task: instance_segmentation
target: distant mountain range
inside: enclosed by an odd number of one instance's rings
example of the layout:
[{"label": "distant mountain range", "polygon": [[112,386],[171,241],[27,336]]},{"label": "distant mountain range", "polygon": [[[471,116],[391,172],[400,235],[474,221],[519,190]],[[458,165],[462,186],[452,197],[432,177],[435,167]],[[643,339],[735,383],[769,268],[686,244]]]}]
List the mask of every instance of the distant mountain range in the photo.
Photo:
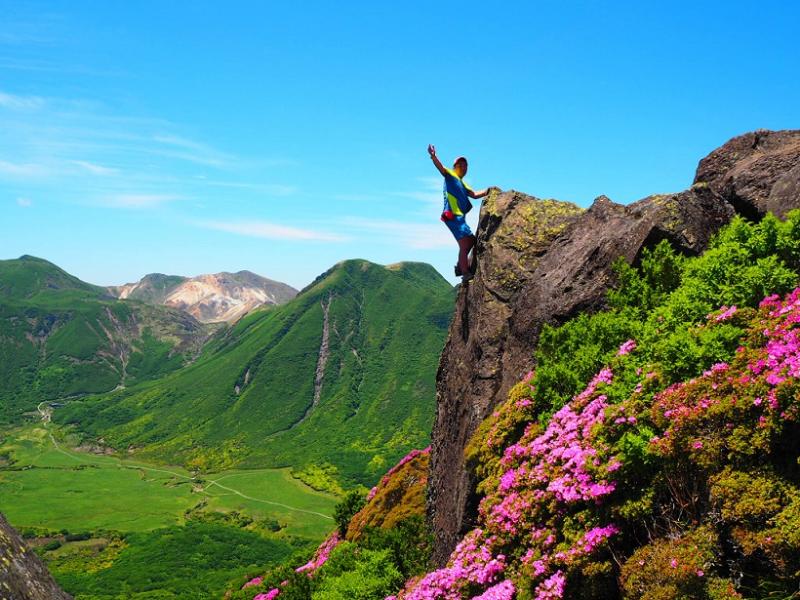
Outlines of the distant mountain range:
[{"label": "distant mountain range", "polygon": [[137,282],[106,288],[112,296],[122,299],[134,299],[153,304],[159,304],[184,310],[203,323],[226,322],[234,322],[258,306],[282,304],[296,296],[297,290],[286,284],[272,280],[245,270],[234,273],[219,273],[187,277],[155,273],[147,275]]},{"label": "distant mountain range", "polygon": [[161,376],[194,360],[218,326],[204,325],[183,310],[137,302],[122,302],[110,296],[106,289],[83,282],[48,261],[29,255],[17,259],[0,261],[0,421],[13,421],[20,413],[33,410],[40,401],[58,401],[70,397],[102,392]]},{"label": "distant mountain range", "polygon": [[[85,283],[45,260],[29,257],[0,262],[0,419],[12,422],[44,401],[57,402],[54,421],[72,425],[90,442],[134,452],[150,459],[175,462],[205,470],[233,467],[291,466],[318,480],[372,484],[387,467],[411,448],[427,444],[435,407],[435,374],[453,309],[454,289],[432,266],[418,262],[384,266],[357,259],[336,264],[299,293],[278,283],[268,297],[261,284],[270,281],[247,272],[191,278],[150,275],[138,283],[110,290]],[[208,319],[214,305],[222,315],[243,311],[247,294],[264,305],[232,323],[204,323],[177,306],[179,296]],[[295,297],[279,307],[263,302],[266,297],[277,303],[290,294]]]},{"label": "distant mountain range", "polygon": [[101,439],[117,449],[136,448],[139,455],[152,459],[176,461],[205,470],[242,466],[290,466],[333,475],[334,479],[371,484],[391,463],[413,447],[427,444],[435,406],[434,383],[438,360],[447,333],[454,300],[454,288],[429,264],[407,263],[384,266],[361,260],[349,260],[335,265],[283,306],[252,312],[232,326],[222,329],[207,345],[198,361],[163,378],[113,392],[72,401],[55,412],[57,422],[75,425],[91,439]]}]

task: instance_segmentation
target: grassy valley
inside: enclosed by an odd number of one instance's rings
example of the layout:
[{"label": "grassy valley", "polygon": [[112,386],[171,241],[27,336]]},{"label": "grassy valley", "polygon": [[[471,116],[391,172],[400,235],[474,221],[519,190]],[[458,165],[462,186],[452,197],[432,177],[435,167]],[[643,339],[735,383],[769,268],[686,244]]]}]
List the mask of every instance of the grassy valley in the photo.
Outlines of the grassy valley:
[{"label": "grassy valley", "polygon": [[320,540],[335,524],[330,516],[337,498],[312,489],[291,476],[288,470],[227,471],[204,477],[174,466],[157,465],[71,449],[78,441],[45,423],[7,429],[0,444],[0,509],[42,555],[60,584],[79,598],[152,598],[213,597],[257,568],[284,560]]}]

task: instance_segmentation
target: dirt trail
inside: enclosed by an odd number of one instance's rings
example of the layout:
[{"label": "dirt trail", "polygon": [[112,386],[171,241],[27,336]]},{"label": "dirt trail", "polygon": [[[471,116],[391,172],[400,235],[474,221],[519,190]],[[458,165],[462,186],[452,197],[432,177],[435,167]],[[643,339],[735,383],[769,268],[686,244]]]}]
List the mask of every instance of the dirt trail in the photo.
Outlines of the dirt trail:
[{"label": "dirt trail", "polygon": [[[220,484],[219,481],[238,474],[235,473],[221,476],[215,480],[209,479],[208,484],[203,490],[205,494],[208,487],[215,486],[249,500],[281,507],[293,511],[318,516],[330,520],[334,519],[330,516],[325,514],[296,507],[286,504],[250,496],[236,489]],[[51,421],[52,407],[45,402],[41,402],[37,407],[42,419],[43,425],[56,451],[74,460],[81,462],[90,462],[90,458],[85,455],[73,454],[63,449],[57,442],[48,425]],[[174,477],[193,482],[197,477],[186,475],[173,471],[137,464],[125,464],[119,459],[115,457],[108,457],[116,459],[118,468],[148,471],[168,474]]]}]

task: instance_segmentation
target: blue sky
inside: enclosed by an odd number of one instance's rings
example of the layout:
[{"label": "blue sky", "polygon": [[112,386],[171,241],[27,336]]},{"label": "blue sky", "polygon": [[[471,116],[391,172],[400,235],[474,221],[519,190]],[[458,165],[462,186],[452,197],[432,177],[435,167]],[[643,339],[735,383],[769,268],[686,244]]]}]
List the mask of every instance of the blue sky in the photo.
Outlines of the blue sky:
[{"label": "blue sky", "polygon": [[587,205],[601,193],[626,204],[651,193],[678,191],[690,185],[698,159],[731,137],[756,128],[800,128],[800,47],[795,40],[800,4],[793,2],[505,2],[493,8],[489,3],[403,2],[25,2],[0,0],[0,259],[33,253],[94,284],[120,284],[153,272],[188,275],[245,269],[301,287],[338,260],[359,257],[386,264],[403,260],[428,261],[451,280],[457,246],[438,219],[442,184],[424,149],[433,141],[445,163],[462,153],[470,158],[469,182],[477,188],[493,185]]}]

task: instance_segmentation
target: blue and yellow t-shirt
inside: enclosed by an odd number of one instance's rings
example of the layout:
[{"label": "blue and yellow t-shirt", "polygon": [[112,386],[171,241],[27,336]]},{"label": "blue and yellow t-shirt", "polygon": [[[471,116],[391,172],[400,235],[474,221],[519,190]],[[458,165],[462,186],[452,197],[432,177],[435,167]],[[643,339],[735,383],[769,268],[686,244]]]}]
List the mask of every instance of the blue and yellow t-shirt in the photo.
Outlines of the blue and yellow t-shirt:
[{"label": "blue and yellow t-shirt", "polygon": [[444,188],[443,192],[444,196],[444,211],[450,210],[456,216],[463,216],[471,210],[472,206],[468,196],[467,192],[473,190],[453,171],[447,168],[444,178]]}]

